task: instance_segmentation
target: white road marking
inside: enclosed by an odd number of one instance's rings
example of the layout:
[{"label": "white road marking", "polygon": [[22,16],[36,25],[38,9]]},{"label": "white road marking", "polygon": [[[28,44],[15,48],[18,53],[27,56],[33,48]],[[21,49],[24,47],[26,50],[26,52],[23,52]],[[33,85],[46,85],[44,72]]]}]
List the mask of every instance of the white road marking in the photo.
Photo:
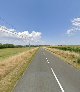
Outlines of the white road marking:
[{"label": "white road marking", "polygon": [[49,61],[48,59],[47,62]]},{"label": "white road marking", "polygon": [[64,90],[62,86],[57,77],[52,68],[51,69],[51,70],[59,86],[62,92],[64,92]]},{"label": "white road marking", "polygon": [[47,61],[47,58],[46,59]]},{"label": "white road marking", "polygon": [[48,63],[50,63],[49,61]]}]

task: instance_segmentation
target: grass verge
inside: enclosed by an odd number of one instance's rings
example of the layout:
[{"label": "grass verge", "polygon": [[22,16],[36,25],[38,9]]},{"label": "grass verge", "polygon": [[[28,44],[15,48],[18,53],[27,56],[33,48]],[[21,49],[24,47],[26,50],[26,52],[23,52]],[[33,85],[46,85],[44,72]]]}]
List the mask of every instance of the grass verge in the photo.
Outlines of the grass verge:
[{"label": "grass verge", "polygon": [[18,55],[12,57],[8,59],[8,62],[7,60],[3,62],[2,67],[1,65],[0,69],[2,69],[2,71],[0,71],[0,77],[1,75],[0,80],[0,92],[11,92],[13,88],[17,81],[17,80],[21,79],[20,78],[23,74],[26,69],[27,67],[28,69],[28,67],[31,62],[33,57],[38,49],[39,48],[35,48],[33,49],[32,49],[26,52],[21,53]]},{"label": "grass verge", "polygon": [[75,67],[75,68],[80,69],[80,55],[78,53],[67,51],[65,51],[53,48],[47,48],[45,49],[51,52],[55,55],[62,59],[69,64],[70,64]]}]

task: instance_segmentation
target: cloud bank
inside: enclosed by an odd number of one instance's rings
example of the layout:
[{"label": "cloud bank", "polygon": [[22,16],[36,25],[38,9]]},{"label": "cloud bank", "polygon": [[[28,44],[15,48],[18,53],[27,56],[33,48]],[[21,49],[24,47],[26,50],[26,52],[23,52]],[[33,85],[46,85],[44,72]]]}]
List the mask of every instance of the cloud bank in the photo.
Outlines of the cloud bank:
[{"label": "cloud bank", "polygon": [[[3,41],[4,43],[11,43],[11,42],[14,44],[17,42],[17,45],[18,43],[21,43],[21,44],[25,42],[25,44],[28,44],[30,41],[31,43],[36,43],[36,42],[39,42],[41,38],[42,34],[41,32],[35,32],[35,31],[32,31],[30,34],[29,31],[18,32],[15,29],[10,29],[4,26],[0,26],[0,39],[1,39],[0,42],[2,43]],[[5,41],[6,41],[6,42]],[[13,42],[12,41],[13,41]]]},{"label": "cloud bank", "polygon": [[72,25],[71,23],[71,29],[67,30],[67,34],[71,35],[72,34],[76,33],[76,32],[80,31],[80,18],[75,18],[71,21]]}]

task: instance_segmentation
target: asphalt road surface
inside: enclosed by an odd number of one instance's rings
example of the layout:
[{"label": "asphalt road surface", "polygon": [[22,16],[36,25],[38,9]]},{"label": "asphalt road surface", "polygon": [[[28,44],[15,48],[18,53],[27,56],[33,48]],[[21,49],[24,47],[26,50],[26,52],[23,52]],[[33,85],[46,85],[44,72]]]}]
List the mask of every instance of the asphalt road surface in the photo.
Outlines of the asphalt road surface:
[{"label": "asphalt road surface", "polygon": [[53,55],[49,52],[45,50],[42,47],[38,52],[30,66],[19,81],[18,82],[13,92],[80,92],[80,71],[76,69],[70,65],[66,63],[60,59]]}]

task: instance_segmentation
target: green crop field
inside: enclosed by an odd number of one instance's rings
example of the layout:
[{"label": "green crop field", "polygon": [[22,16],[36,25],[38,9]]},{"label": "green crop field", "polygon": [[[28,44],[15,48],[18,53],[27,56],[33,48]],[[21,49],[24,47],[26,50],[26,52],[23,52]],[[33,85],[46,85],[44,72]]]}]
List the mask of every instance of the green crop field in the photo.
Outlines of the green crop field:
[{"label": "green crop field", "polygon": [[25,48],[8,48],[0,49],[0,61],[1,61],[7,58],[20,53],[28,50],[30,48],[27,47]]}]

